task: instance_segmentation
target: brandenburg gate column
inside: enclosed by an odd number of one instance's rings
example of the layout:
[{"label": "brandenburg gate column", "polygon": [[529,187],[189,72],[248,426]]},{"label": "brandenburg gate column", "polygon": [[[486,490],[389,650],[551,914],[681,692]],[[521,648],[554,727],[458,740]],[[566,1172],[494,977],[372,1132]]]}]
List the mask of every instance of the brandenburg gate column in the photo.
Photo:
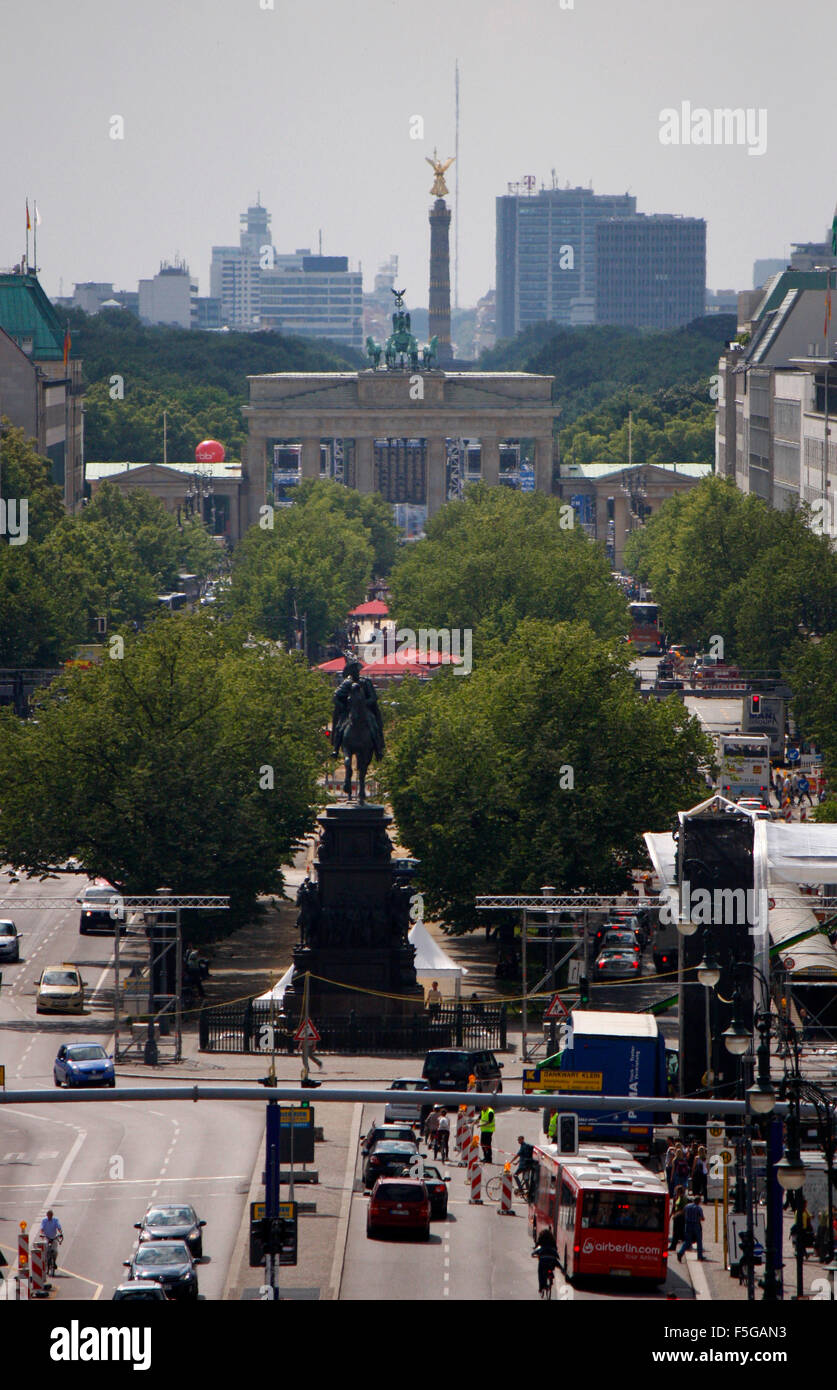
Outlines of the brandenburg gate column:
[{"label": "brandenburg gate column", "polygon": [[267,464],[267,435],[254,432],[251,424],[246,447],[247,460],[243,472],[243,484],[240,495],[240,525],[242,534],[250,526],[259,521],[259,510],[267,500],[268,473]]},{"label": "brandenburg gate column", "polygon": [[356,490],[365,495],[374,492],[374,438],[370,436],[363,436],[355,435],[355,465],[356,471],[355,482]]},{"label": "brandenburg gate column", "polygon": [[481,481],[488,486],[499,486],[499,464],[500,460],[499,447],[499,437],[495,435],[480,435],[481,453]]},{"label": "brandenburg gate column", "polygon": [[320,434],[314,436],[301,436],[301,463],[300,474],[301,480],[309,478],[318,479],[320,475]]},{"label": "brandenburg gate column", "polygon": [[446,440],[444,436],[434,435],[426,438],[426,504],[428,517],[433,515],[446,503],[447,481],[447,465]]},{"label": "brandenburg gate column", "polygon": [[548,435],[536,437],[534,441],[534,457],[535,491],[551,494],[552,490],[553,462],[553,444],[552,433]]}]

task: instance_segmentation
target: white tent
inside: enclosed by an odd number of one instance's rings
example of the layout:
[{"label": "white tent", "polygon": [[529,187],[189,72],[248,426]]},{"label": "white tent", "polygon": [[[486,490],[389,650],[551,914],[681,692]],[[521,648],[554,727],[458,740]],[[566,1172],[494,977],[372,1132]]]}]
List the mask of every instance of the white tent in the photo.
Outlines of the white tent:
[{"label": "white tent", "polygon": [[[416,949],[415,965],[417,977],[421,984],[428,987],[436,979],[442,995],[452,993],[459,998],[462,977],[468,973],[465,967],[457,965],[434,939],[422,922],[418,922],[410,929],[408,940]],[[285,991],[291,983],[295,967],[290,966],[273,988],[259,997],[257,1002],[274,1000],[277,1009],[281,1009]]]}]

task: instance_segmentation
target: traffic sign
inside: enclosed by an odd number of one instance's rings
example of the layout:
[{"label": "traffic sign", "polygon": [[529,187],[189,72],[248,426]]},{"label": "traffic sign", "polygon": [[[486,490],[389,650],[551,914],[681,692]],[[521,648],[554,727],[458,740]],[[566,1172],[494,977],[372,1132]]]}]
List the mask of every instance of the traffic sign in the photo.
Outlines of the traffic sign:
[{"label": "traffic sign", "polygon": [[789,971],[794,971],[796,963],[795,959],[789,956],[786,956],[781,959],[785,969]]},{"label": "traffic sign", "polygon": [[723,1149],[719,1152],[719,1156],[725,1167],[731,1164],[733,1160],[733,1153],[728,1149]]},{"label": "traffic sign", "polygon": [[305,1042],[316,1043],[320,1041],[320,1036],[315,1026],[310,1018],[306,1018],[301,1023],[294,1035],[295,1039],[300,1042]]},{"label": "traffic sign", "polygon": [[544,1020],[553,1020],[562,1019],[568,1017],[568,1011],[566,1005],[557,992],[550,1002],[544,1014]]},{"label": "traffic sign", "polygon": [[795,747],[789,747],[787,753],[787,761],[792,764],[798,762],[800,758],[800,750]]},{"label": "traffic sign", "polygon": [[807,793],[809,789],[809,783],[807,777],[801,775],[798,780],[798,790],[802,793]]}]

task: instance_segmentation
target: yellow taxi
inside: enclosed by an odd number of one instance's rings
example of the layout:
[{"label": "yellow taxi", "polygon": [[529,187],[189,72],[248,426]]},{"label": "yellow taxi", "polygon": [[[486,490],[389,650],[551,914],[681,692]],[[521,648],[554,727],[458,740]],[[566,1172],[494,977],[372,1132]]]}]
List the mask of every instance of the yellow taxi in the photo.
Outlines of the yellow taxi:
[{"label": "yellow taxi", "polygon": [[79,1012],[83,1010],[85,985],[78,967],[71,963],[46,966],[36,982],[36,1012]]}]

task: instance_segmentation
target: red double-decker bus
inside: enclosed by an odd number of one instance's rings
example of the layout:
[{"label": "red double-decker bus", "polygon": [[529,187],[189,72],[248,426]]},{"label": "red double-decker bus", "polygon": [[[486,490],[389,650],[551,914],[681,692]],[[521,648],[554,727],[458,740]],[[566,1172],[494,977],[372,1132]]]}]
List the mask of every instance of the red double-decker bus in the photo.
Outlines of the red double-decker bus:
[{"label": "red double-decker bus", "polygon": [[635,1160],[625,1148],[594,1145],[580,1146],[577,1156],[562,1157],[554,1144],[534,1149],[536,1168],[530,1195],[529,1215],[534,1239],[547,1227],[555,1236],[558,1256],[567,1279],[605,1277],[635,1280],[658,1284],[667,1279],[669,1198],[661,1178]]},{"label": "red double-decker bus", "polygon": [[657,604],[649,601],[638,601],[629,603],[630,619],[630,627],[629,640],[639,654],[657,654],[663,651],[663,639],[659,627],[659,610]]}]

